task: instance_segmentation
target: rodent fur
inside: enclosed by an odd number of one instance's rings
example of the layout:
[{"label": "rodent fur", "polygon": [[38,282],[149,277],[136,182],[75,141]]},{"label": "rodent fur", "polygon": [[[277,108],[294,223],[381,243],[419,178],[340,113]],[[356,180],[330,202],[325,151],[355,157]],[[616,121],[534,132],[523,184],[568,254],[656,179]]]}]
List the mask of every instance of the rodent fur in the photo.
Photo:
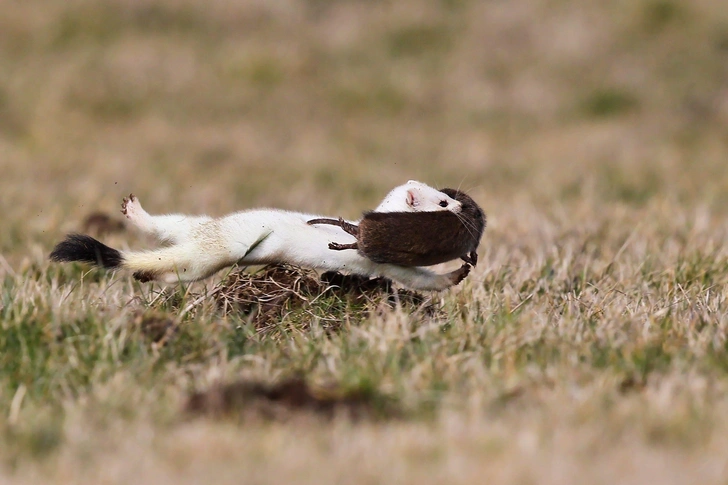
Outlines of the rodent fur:
[{"label": "rodent fur", "polygon": [[440,191],[461,203],[460,210],[456,213],[449,211],[419,212],[383,212],[375,211],[367,212],[357,226],[340,219],[313,219],[308,224],[326,224],[337,225],[357,238],[357,242],[348,244],[330,243],[329,248],[335,250],[356,249],[360,254],[377,263],[384,263],[405,266],[427,266],[441,263],[460,258],[472,265],[477,265],[477,248],[486,225],[486,217],[483,211],[473,199],[462,191],[447,188]]}]

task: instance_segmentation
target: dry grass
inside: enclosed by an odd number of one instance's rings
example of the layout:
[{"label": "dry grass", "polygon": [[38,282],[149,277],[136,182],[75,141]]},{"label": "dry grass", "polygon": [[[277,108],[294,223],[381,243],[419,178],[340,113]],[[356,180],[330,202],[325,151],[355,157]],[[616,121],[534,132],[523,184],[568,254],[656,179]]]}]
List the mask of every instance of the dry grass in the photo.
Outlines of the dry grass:
[{"label": "dry grass", "polygon": [[[0,475],[4,483],[612,483],[725,483],[728,478],[728,360],[727,331],[728,235],[728,11],[720,0],[555,1],[481,2],[472,0],[324,1],[75,0],[66,2],[0,0],[0,223]],[[466,189],[489,214],[477,269],[457,289],[429,296],[432,310],[351,300],[341,295],[307,296],[300,307],[272,313],[264,332],[248,314],[222,309],[217,298],[227,275],[185,288],[134,283],[129,276],[47,263],[49,249],[69,231],[90,228],[114,247],[143,247],[150,242],[87,218],[97,211],[111,213],[127,193],[135,192],[151,212],[223,213],[251,206],[271,206],[353,217],[374,205],[389,188],[408,179]],[[299,375],[311,389],[335,389],[338,396],[370,396],[365,406],[392,405],[398,418],[352,420],[343,413],[324,420],[309,408],[285,420],[192,417],[182,412],[190,396],[242,382],[259,382],[263,388]]]}]

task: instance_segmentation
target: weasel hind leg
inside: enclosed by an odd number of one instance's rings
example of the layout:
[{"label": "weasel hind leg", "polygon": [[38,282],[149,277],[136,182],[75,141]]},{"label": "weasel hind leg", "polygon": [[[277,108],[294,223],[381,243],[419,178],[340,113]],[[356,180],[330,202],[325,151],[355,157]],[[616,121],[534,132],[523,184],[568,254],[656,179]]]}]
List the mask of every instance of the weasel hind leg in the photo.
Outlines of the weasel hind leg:
[{"label": "weasel hind leg", "polygon": [[209,216],[191,216],[180,214],[157,215],[153,216],[146,212],[141,205],[138,198],[131,193],[128,198],[124,198],[121,205],[121,211],[130,223],[141,232],[155,236],[159,240],[174,243],[172,244],[184,243],[190,239],[192,231],[201,224],[210,220]]}]

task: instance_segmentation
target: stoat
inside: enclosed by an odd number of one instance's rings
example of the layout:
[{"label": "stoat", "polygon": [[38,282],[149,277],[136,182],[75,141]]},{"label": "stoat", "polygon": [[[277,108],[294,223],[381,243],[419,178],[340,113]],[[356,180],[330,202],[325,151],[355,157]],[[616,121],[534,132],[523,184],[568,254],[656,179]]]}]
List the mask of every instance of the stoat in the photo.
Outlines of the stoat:
[{"label": "stoat", "polygon": [[[122,203],[122,212],[133,226],[171,245],[148,251],[118,251],[87,235],[72,234],[56,245],[50,256],[51,260],[58,262],[81,261],[112,269],[131,270],[139,281],[188,282],[203,279],[232,264],[250,265],[287,263],[323,271],[336,271],[375,277],[384,277],[416,290],[443,290],[462,281],[470,272],[470,265],[465,263],[458,269],[446,274],[438,274],[423,268],[376,263],[354,251],[331,251],[327,244],[333,239],[354,242],[355,238],[336,226],[313,226],[306,223],[321,216],[274,209],[256,209],[238,212],[218,218],[177,214],[152,216],[143,209],[138,199],[132,195]],[[460,211],[461,203],[434,188],[420,182],[410,181],[391,191],[376,209],[380,211]]]},{"label": "stoat", "polygon": [[477,249],[486,224],[486,217],[483,211],[471,197],[458,190],[445,188],[440,191],[461,204],[458,210],[418,212],[398,212],[374,210],[366,213],[357,226],[342,220],[324,218],[309,220],[309,224],[323,224],[336,225],[357,238],[357,242],[346,244],[331,242],[328,247],[333,250],[355,249],[362,255],[377,263],[386,263],[404,266],[429,266],[460,258],[474,267],[477,263]]}]

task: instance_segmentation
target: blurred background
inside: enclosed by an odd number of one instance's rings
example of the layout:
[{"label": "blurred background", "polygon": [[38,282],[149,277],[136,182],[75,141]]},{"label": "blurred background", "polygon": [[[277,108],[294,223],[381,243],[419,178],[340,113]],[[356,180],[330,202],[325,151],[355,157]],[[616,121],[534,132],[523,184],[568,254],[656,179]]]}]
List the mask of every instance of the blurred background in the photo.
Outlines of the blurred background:
[{"label": "blurred background", "polygon": [[723,0],[299,0],[0,0],[0,253],[13,265],[30,252],[40,259],[66,231],[80,230],[85,216],[99,209],[115,216],[122,197],[133,191],[151,213],[180,212],[219,214],[259,205],[353,217],[374,206],[391,187],[410,179],[468,190],[484,207],[495,232],[518,219],[517,207],[538,211],[614,208],[648,210],[655,204],[706,208],[713,213],[724,213],[728,195],[728,10]]}]

